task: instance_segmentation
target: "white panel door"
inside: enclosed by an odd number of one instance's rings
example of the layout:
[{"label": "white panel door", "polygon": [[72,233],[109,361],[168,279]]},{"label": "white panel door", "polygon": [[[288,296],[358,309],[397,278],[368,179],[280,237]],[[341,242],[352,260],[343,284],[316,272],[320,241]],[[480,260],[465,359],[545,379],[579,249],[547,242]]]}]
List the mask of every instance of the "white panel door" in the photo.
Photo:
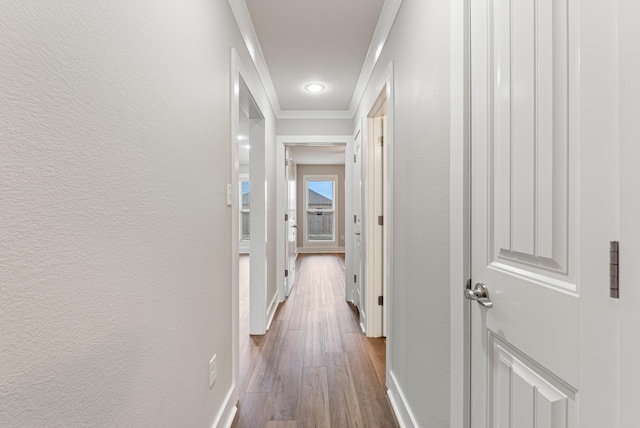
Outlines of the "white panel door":
[{"label": "white panel door", "polygon": [[286,212],[288,217],[287,224],[287,236],[286,249],[285,268],[287,272],[285,288],[285,295],[289,296],[294,284],[296,271],[295,267],[297,252],[297,173],[297,168],[295,162],[289,158],[289,151],[287,148],[286,153],[287,162],[286,169],[286,190],[285,194],[287,207]]},{"label": "white panel door", "polygon": [[[607,108],[593,108],[594,88],[579,79],[599,71],[597,60],[587,66],[579,60],[597,52],[597,47],[580,46],[582,37],[602,29],[580,20],[584,15],[574,0],[473,0],[471,4],[471,97],[472,291],[466,292],[471,301],[472,427],[521,428],[614,427],[617,421],[612,404],[616,401],[617,357],[615,310],[608,296],[608,239],[615,239],[610,226],[616,223],[615,211],[607,208],[615,189],[615,163],[603,155],[609,147],[585,132],[592,127],[607,134],[598,120],[609,121]],[[590,363],[602,357],[603,368]],[[485,284],[489,296],[484,296],[480,284]],[[586,403],[598,403],[590,410]],[[593,175],[600,175],[597,186]],[[587,417],[592,414],[601,421]]]}]

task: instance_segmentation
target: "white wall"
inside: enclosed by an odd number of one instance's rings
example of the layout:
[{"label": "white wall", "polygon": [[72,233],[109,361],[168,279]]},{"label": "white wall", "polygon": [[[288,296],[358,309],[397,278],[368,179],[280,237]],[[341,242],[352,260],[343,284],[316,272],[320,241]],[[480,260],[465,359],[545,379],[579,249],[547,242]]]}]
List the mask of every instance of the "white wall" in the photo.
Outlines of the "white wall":
[{"label": "white wall", "polygon": [[360,119],[368,114],[390,61],[394,61],[395,113],[394,134],[391,138],[394,162],[393,258],[392,299],[391,364],[388,368],[395,379],[400,397],[404,397],[404,404],[418,426],[449,427],[449,366],[450,362],[449,329],[449,45],[450,2],[431,0],[404,0],[389,37],[359,107],[354,128]]},{"label": "white wall", "polygon": [[[63,0],[52,2],[4,2],[0,16],[0,94],[0,308],[0,426],[212,426],[232,387],[231,302],[231,212],[225,203],[225,183],[230,182],[230,47],[237,48],[245,64],[251,63],[226,2],[205,0],[149,2],[135,1],[92,2]],[[268,144],[275,142],[275,120],[271,111],[265,111],[265,94],[253,94],[265,114]],[[213,388],[209,389],[208,360],[217,352],[218,378]]]},{"label": "white wall", "polygon": [[277,135],[350,135],[352,131],[352,121],[348,119],[279,119],[277,125]]}]

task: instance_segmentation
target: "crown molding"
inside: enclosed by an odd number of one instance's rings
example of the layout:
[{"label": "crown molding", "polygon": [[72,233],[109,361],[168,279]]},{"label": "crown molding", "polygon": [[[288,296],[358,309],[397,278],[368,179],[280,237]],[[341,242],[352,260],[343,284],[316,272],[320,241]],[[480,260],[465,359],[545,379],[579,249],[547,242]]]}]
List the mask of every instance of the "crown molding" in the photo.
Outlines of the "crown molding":
[{"label": "crown molding", "polygon": [[374,34],[357,83],[354,91],[349,109],[352,117],[355,117],[356,112],[373,71],[386,42],[403,0],[385,0]]},{"label": "crown molding", "polygon": [[279,117],[282,111],[279,102],[273,83],[254,28],[248,9],[244,0],[227,0],[231,9],[250,56],[252,60],[275,115]]},{"label": "crown molding", "polygon": [[228,0],[229,4],[249,53],[269,100],[275,115],[279,119],[353,119],[369,80],[385,44],[403,0],[385,0],[382,10],[357,83],[353,94],[349,109],[344,111],[304,111],[282,110],[252,22],[248,9],[244,0]]}]

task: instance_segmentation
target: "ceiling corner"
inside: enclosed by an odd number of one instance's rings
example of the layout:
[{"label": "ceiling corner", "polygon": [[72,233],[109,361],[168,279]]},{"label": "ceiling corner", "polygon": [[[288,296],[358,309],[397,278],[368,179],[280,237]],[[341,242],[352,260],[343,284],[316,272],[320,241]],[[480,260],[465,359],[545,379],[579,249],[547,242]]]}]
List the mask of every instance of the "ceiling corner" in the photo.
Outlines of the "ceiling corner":
[{"label": "ceiling corner", "polygon": [[244,0],[228,0],[228,3],[234,16],[239,29],[256,70],[276,117],[278,117],[282,112],[278,98],[264,57],[247,7]]},{"label": "ceiling corner", "polygon": [[358,107],[367,85],[369,81],[392,28],[394,22],[403,0],[385,0],[376,28],[355,89],[353,95],[349,110],[354,118]]}]

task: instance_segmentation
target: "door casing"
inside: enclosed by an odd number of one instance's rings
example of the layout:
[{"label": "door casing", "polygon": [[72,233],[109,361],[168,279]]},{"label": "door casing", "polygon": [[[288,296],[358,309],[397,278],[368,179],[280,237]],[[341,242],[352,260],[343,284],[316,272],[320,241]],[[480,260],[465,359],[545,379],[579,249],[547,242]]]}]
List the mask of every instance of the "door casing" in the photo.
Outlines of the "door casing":
[{"label": "door casing", "polygon": [[[278,135],[276,139],[276,216],[277,220],[276,235],[276,282],[278,285],[278,298],[281,303],[286,300],[285,280],[284,276],[285,264],[285,244],[287,239],[288,227],[288,222],[283,221],[287,206],[285,198],[285,152],[287,146],[305,145],[318,146],[348,145],[351,140],[351,136],[339,135],[329,135],[325,136],[311,135]],[[350,198],[350,183],[347,182],[345,198]]]}]

